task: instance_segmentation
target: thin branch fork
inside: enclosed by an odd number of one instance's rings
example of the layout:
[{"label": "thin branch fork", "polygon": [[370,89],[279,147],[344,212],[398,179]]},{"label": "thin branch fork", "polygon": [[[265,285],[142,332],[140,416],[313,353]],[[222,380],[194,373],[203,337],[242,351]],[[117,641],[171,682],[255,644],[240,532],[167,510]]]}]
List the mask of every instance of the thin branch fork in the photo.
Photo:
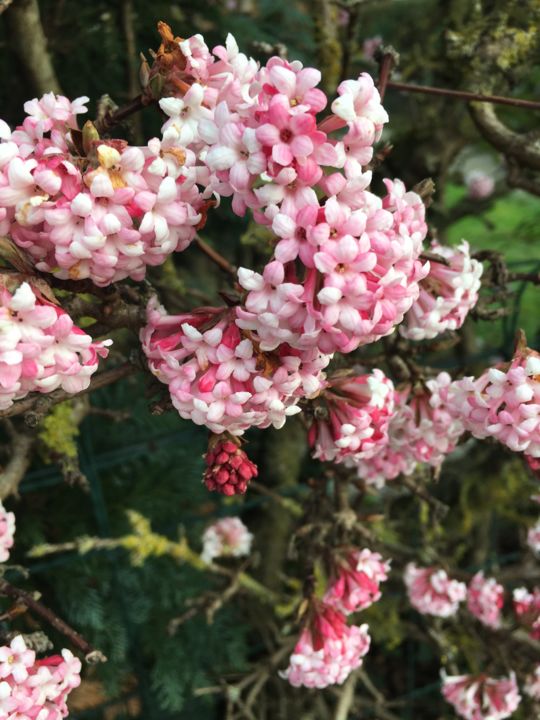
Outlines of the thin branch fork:
[{"label": "thin branch fork", "polygon": [[76,631],[63,620],[29,593],[12,585],[5,580],[0,580],[0,594],[25,605],[28,609],[41,617],[55,629],[67,638],[71,643],[74,646],[84,654],[86,662],[90,664],[95,664],[101,662],[106,662],[107,658],[98,650],[94,648]]}]

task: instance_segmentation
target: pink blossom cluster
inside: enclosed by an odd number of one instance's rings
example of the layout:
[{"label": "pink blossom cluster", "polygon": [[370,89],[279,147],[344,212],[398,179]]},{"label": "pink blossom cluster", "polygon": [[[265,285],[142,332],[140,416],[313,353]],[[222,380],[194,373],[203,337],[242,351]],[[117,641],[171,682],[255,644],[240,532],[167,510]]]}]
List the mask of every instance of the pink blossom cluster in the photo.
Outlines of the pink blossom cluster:
[{"label": "pink blossom cluster", "polygon": [[445,260],[446,264],[431,259],[429,273],[420,283],[420,291],[418,299],[414,302],[403,323],[400,327],[401,334],[411,340],[431,339],[446,331],[459,329],[463,324],[469,312],[477,303],[483,269],[483,265],[471,257],[468,243],[463,241],[456,247],[447,247],[433,240],[430,250]]},{"label": "pink blossom cluster", "polygon": [[[238,280],[247,293],[237,321],[240,327],[257,333],[263,350],[272,350],[285,342],[297,350],[318,347],[322,353],[347,352],[392,332],[419,294],[418,282],[429,270],[418,261],[426,231],[424,204],[415,192],[407,192],[401,181],[386,180],[387,195],[381,199],[368,190],[372,174],[364,169],[373,157],[373,147],[388,119],[371,77],[364,72],[358,79],[341,82],[329,115],[318,124],[317,117],[329,101],[318,87],[322,74],[314,68],[304,68],[300,62],[273,57],[262,68],[240,52],[233,37],[211,53],[199,34],[180,43],[185,61],[178,78],[188,89],[182,97],[163,98],[159,105],[169,117],[163,127],[164,141],[196,158],[206,188],[223,197],[232,197],[232,209],[241,216],[249,209],[258,223],[269,226],[277,238],[273,256],[261,274],[240,267]],[[340,139],[331,137],[333,130],[348,128]]]},{"label": "pink blossom cluster", "polygon": [[445,699],[453,706],[456,713],[465,720],[502,720],[511,716],[520,704],[521,698],[514,673],[510,673],[510,677],[497,679],[482,675],[475,676],[468,675],[449,676],[442,672],[442,692]]},{"label": "pink blossom cluster", "polygon": [[68,715],[66,701],[71,690],[80,684],[81,662],[67,649],[62,650],[62,654],[37,660],[35,652],[27,648],[23,637],[19,635],[12,640],[9,646],[0,646],[0,716],[9,720],[60,720]]},{"label": "pink blossom cluster", "polygon": [[527,348],[518,350],[510,364],[505,368],[490,368],[478,378],[468,377],[453,382],[448,391],[448,403],[453,413],[476,438],[494,437],[515,452],[523,452],[533,459],[540,458],[540,354]]},{"label": "pink blossom cluster", "polygon": [[527,543],[531,550],[536,554],[540,554],[540,520],[538,520],[535,525],[529,528],[527,535]]},{"label": "pink blossom cluster", "polygon": [[370,638],[367,624],[359,626],[354,625],[348,626],[343,614],[321,603],[302,632],[291,656],[288,668],[284,671],[280,672],[280,676],[287,680],[294,687],[324,688],[330,685],[342,684],[352,671],[360,667],[370,647]]},{"label": "pink blossom cluster", "polygon": [[205,531],[202,538],[203,548],[201,556],[204,562],[211,563],[215,558],[222,557],[239,557],[249,555],[253,539],[253,535],[249,531],[242,521],[237,517],[226,517],[209,526]]},{"label": "pink blossom cluster", "polygon": [[540,701],[540,664],[537,664],[531,674],[527,676],[523,689],[525,693],[535,701]]},{"label": "pink blossom cluster", "polygon": [[370,458],[388,443],[388,426],[394,410],[394,385],[381,370],[375,369],[371,373],[357,375],[335,376],[330,378],[317,403],[312,424],[309,431],[308,440],[313,449],[313,456],[321,460],[339,462]]},{"label": "pink blossom cluster", "polygon": [[369,484],[381,487],[388,480],[394,480],[399,474],[409,475],[413,473],[417,463],[424,463],[438,469],[448,454],[453,451],[464,430],[463,426],[459,418],[450,413],[447,401],[448,389],[452,382],[449,374],[444,372],[420,385],[406,388],[395,393],[395,411],[390,420],[388,430],[388,442],[380,448],[379,452],[367,460],[360,459],[355,462],[359,476]]},{"label": "pink blossom cluster", "polygon": [[99,357],[106,357],[111,340],[93,342],[92,338],[77,326],[63,309],[46,300],[25,281],[12,293],[4,286],[0,288],[0,409],[6,409],[15,401],[34,391],[48,394],[59,387],[70,393],[76,393],[88,387],[92,374],[97,370]]},{"label": "pink blossom cluster", "polygon": [[7,512],[2,502],[0,500],[0,562],[5,562],[9,559],[10,551],[14,544],[14,538],[16,522],[14,512]]},{"label": "pink blossom cluster", "polygon": [[297,404],[301,397],[313,395],[322,387],[324,377],[321,371],[329,361],[329,357],[320,355],[316,349],[300,352],[284,344],[274,353],[262,353],[253,335],[242,332],[235,323],[235,309],[221,308],[202,308],[183,315],[170,316],[154,299],[149,302],[147,313],[148,323],[141,331],[141,342],[152,373],[160,380],[168,385],[173,404],[183,418],[190,419],[197,425],[205,425],[214,433],[228,432],[238,436],[250,427],[282,427],[287,417],[301,411]]},{"label": "pink blossom cluster", "polygon": [[86,96],[70,102],[67,98],[50,93],[25,104],[26,119],[12,134],[4,121],[0,123],[0,233],[7,234],[32,257],[38,270],[50,272],[62,279],[90,279],[102,286],[127,277],[142,281],[147,265],[160,265],[172,251],[184,249],[194,237],[204,201],[193,157],[165,139],[152,138],[146,147],[132,147],[122,140],[99,140],[95,132],[83,149],[74,134],[77,127],[76,115],[86,112]]},{"label": "pink blossom cluster", "polygon": [[445,570],[432,567],[419,567],[410,562],[405,568],[404,579],[411,605],[421,613],[441,617],[450,617],[458,612],[459,604],[467,598],[467,586],[463,583],[450,578]]},{"label": "pink blossom cluster", "polygon": [[529,632],[532,638],[540,641],[540,589],[536,588],[531,592],[524,587],[520,587],[513,590],[513,602],[514,610],[519,621]]},{"label": "pink blossom cluster", "polygon": [[203,480],[208,490],[215,491],[228,496],[245,493],[251,478],[258,476],[258,468],[248,457],[245,451],[234,441],[230,439],[223,439],[219,436],[213,436],[210,441],[208,450],[205,456],[205,460],[207,467]]},{"label": "pink blossom cluster", "polygon": [[324,596],[323,602],[346,615],[363,610],[381,598],[380,584],[388,579],[388,573],[390,569],[390,561],[383,559],[380,554],[366,548],[361,550],[354,549],[338,560],[334,579]]},{"label": "pink blossom cluster", "polygon": [[467,594],[467,608],[477,619],[485,625],[495,629],[500,627],[501,623],[501,612],[504,605],[504,587],[493,578],[485,578],[483,572],[477,572],[469,583]]}]

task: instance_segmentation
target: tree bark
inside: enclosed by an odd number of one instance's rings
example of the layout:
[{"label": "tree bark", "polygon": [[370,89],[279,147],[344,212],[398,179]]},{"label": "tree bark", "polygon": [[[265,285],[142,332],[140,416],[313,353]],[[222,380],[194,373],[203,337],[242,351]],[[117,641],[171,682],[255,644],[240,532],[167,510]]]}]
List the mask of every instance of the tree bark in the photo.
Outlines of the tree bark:
[{"label": "tree bark", "polygon": [[10,44],[20,63],[34,92],[40,95],[51,91],[57,94],[61,94],[61,88],[55,72],[47,45],[47,40],[42,25],[38,0],[15,0],[6,12],[5,16],[9,31]]}]

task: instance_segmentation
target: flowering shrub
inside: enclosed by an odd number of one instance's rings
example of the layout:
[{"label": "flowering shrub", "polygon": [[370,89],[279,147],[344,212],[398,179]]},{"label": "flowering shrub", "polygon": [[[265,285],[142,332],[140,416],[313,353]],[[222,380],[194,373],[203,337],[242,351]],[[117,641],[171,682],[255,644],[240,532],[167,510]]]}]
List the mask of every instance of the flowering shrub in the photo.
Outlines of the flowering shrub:
[{"label": "flowering shrub", "polygon": [[[131,533],[118,539],[84,538],[73,545],[78,550],[124,548],[137,565],[152,556],[167,555],[229,582],[221,599],[201,597],[209,618],[236,593],[251,593],[273,610],[288,634],[298,633],[287,668],[278,673],[294,687],[321,688],[341,684],[362,665],[371,645],[368,625],[349,618],[381,601],[381,584],[403,576],[411,607],[435,620],[433,639],[452,668],[456,645],[444,638],[463,620],[480,633],[513,632],[502,618],[506,587],[477,567],[454,574],[441,555],[440,502],[426,490],[428,476],[436,480],[447,457],[465,452],[470,439],[490,439],[523,456],[534,473],[540,459],[540,356],[521,339],[511,360],[462,377],[420,363],[446,342],[451,344],[473,310],[476,318],[486,312],[479,300],[482,282],[504,279],[500,258],[481,263],[465,240],[453,247],[433,239],[427,248],[426,187],[408,188],[400,178],[371,182],[384,156],[378,145],[389,119],[374,81],[366,72],[340,83],[333,99],[320,89],[321,71],[275,55],[261,64],[243,54],[232,36],[211,51],[201,35],[176,39],[167,25],[159,24],[162,42],[151,67],[143,66],[143,90],[137,104],[159,106],[164,121],[159,134],[140,147],[110,136],[115,113],[78,128],[77,116],[86,112],[86,96],[73,101],[50,93],[24,104],[27,117],[14,131],[0,121],[0,233],[6,236],[0,293],[0,409],[8,419],[24,397],[39,411],[31,393],[49,394],[50,404],[87,391],[112,341],[99,339],[106,330],[136,331],[142,352],[124,352],[129,341],[121,334],[117,360],[150,371],[149,393],[168,392],[152,406],[156,414],[169,409],[210,432],[203,481],[207,489],[236,504],[260,471],[243,444],[251,429],[281,429],[291,417],[300,415],[316,469],[305,484],[305,504],[264,485],[274,463],[282,472],[283,458],[271,458],[253,487],[301,522],[290,538],[290,558],[303,567],[301,579],[277,570],[268,587],[251,549],[254,537],[240,518],[231,515],[209,525],[202,536],[202,553],[192,551],[184,534],[177,541],[153,531],[148,520],[131,511]],[[67,715],[66,696],[79,682],[80,662],[68,651],[39,661],[20,634],[0,650],[0,710],[8,719],[53,720]],[[498,680],[486,675],[448,675],[443,670],[442,695],[465,720],[495,720],[509,717],[521,702],[515,673]],[[164,280],[172,256],[194,244],[230,276],[231,287],[221,291],[218,304],[195,305]],[[235,267],[197,235],[222,203],[264,233],[266,254],[253,252],[255,267]],[[393,536],[391,504],[404,487],[421,500],[418,522],[429,540],[423,548],[403,546]],[[537,641],[540,637],[540,589],[512,588],[515,620]],[[0,560],[7,561],[13,541],[15,519],[0,503]],[[276,622],[264,642],[279,646],[273,661],[273,676],[294,644],[286,645]],[[486,199],[494,189],[488,177],[467,179],[471,199]],[[529,663],[523,687],[529,698],[540,699],[538,668]],[[535,554],[540,548],[538,525],[528,530],[527,542]],[[38,601],[20,593],[27,606],[51,620]],[[363,51],[370,60],[381,38],[371,38]],[[368,510],[372,501],[383,507],[383,518]],[[82,649],[79,636],[54,620]],[[378,709],[380,693],[367,685]],[[230,558],[247,558],[238,569]],[[195,300],[206,303],[206,292],[200,291]]]}]

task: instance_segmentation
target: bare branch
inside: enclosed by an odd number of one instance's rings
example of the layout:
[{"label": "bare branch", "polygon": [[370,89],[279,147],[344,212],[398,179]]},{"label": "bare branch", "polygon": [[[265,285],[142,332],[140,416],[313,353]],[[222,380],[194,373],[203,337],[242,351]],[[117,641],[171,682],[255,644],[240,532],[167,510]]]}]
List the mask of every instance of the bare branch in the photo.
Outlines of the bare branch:
[{"label": "bare branch", "polygon": [[3,500],[10,495],[16,493],[19,485],[26,473],[30,464],[32,456],[32,448],[35,441],[35,437],[27,433],[17,432],[10,420],[5,420],[4,423],[9,436],[11,440],[10,457],[9,461],[7,465],[0,475],[0,500]]}]

